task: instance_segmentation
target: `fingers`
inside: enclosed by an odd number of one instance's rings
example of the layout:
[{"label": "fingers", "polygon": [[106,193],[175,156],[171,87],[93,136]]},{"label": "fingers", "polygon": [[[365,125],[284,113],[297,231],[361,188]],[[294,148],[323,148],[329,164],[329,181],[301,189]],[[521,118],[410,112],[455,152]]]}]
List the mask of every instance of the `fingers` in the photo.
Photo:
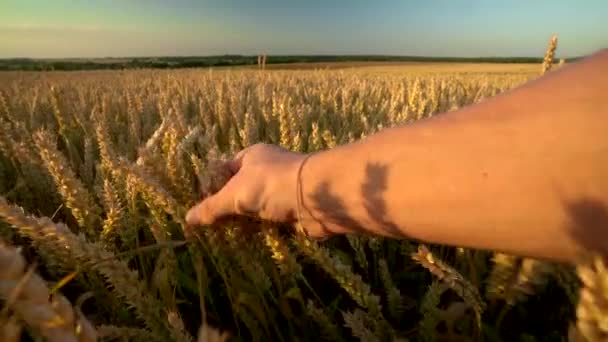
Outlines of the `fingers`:
[{"label": "fingers", "polygon": [[190,208],[186,215],[186,223],[191,226],[201,225],[204,224],[208,224],[210,214],[208,213],[210,212],[209,208],[208,199],[195,205],[194,207]]},{"label": "fingers", "polygon": [[236,160],[242,160],[242,159],[244,156],[253,146],[248,146],[250,147],[247,147],[238,152],[233,159]]},{"label": "fingers", "polygon": [[189,210],[186,216],[186,221],[188,225],[205,225],[212,224],[225,217],[237,214],[244,214],[242,208],[235,208],[237,190],[241,190],[237,184],[239,181],[238,173],[242,166],[243,158],[256,145],[253,145],[238,152],[233,159],[222,163],[224,170],[229,171],[231,177],[223,187],[213,195],[209,196]]},{"label": "fingers", "polygon": [[225,162],[225,166],[232,174],[233,175],[237,173],[240,169],[242,165],[242,161],[244,157],[250,150],[252,146],[250,146],[240,151],[235,155],[233,159]]},{"label": "fingers", "polygon": [[209,197],[197,204],[189,210],[186,216],[186,221],[188,225],[207,225],[212,224],[221,218],[230,215],[233,211],[225,196],[221,196],[220,193]]},{"label": "fingers", "polygon": [[236,174],[240,169],[242,165],[242,161],[245,154],[246,150],[242,150],[232,159],[225,162],[224,166],[229,170],[232,175]]},{"label": "fingers", "polygon": [[216,193],[208,197],[190,209],[186,216],[186,221],[188,225],[207,225],[215,222],[223,217],[235,214],[235,184],[237,181],[235,178],[242,165],[243,158],[250,148],[245,148],[236,154],[234,158],[228,161],[222,162],[222,169],[230,173],[229,178],[223,187],[219,190],[213,189]]}]

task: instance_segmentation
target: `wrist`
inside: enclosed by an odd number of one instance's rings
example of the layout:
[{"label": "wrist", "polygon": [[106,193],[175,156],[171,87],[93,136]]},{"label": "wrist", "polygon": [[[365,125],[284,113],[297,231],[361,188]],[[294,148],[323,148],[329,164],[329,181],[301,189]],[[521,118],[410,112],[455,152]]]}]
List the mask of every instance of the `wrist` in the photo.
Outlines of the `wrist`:
[{"label": "wrist", "polygon": [[[305,187],[305,184],[310,185],[311,183],[306,181],[314,180],[319,175],[311,174],[309,166],[313,159],[317,159],[323,152],[313,152],[305,155],[298,165],[298,169],[296,175],[296,227],[298,233],[302,233],[310,237],[317,239],[325,239],[336,233],[329,231],[322,219],[315,214],[316,210],[312,193],[309,187]],[[317,202],[316,206],[320,205]]]},{"label": "wrist", "polygon": [[374,228],[369,216],[369,211],[365,206],[365,200],[359,191],[364,183],[367,162],[360,157],[365,150],[363,143],[357,142],[343,145],[316,153],[309,157],[302,163],[298,178],[300,199],[301,223],[309,233],[314,232],[318,238],[325,238],[337,235],[366,232],[373,233]]}]

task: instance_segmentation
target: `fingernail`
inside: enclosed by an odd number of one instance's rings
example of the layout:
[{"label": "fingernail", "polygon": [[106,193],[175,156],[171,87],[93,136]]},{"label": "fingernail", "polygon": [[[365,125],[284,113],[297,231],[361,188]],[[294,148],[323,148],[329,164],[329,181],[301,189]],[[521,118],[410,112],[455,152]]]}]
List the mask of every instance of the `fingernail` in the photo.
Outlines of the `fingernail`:
[{"label": "fingernail", "polygon": [[199,210],[197,210],[197,207],[194,207],[187,212],[186,217],[186,222],[191,225],[193,225],[198,224],[199,220],[199,213],[198,215]]}]

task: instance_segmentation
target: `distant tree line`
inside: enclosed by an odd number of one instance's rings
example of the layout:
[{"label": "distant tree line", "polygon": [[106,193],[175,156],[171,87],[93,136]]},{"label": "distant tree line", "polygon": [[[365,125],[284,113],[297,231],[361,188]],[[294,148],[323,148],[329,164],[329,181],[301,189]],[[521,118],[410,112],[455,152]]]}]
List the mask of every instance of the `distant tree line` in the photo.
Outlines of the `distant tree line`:
[{"label": "distant tree line", "polygon": [[[0,71],[20,70],[29,71],[50,71],[55,70],[70,71],[74,70],[133,69],[151,68],[162,69],[187,68],[197,68],[227,66],[258,65],[260,56],[224,55],[223,56],[189,57],[156,57],[122,58],[70,59],[30,59],[26,58],[0,59]],[[453,62],[476,63],[543,63],[543,58],[521,57],[482,57],[476,58],[444,57],[404,56],[360,55],[297,55],[285,56],[267,56],[263,64],[315,63],[313,62]],[[573,61],[579,57],[566,59],[566,63]]]}]

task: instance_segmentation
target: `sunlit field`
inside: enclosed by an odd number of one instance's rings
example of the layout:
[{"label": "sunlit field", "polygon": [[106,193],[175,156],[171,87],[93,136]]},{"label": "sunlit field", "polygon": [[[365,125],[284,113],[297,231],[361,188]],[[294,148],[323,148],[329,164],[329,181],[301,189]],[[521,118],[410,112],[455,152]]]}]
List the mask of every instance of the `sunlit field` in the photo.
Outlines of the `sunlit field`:
[{"label": "sunlit field", "polygon": [[[359,72],[363,73],[368,72],[399,74],[424,73],[434,74],[447,73],[472,74],[515,74],[538,75],[540,68],[538,64],[516,63],[459,63],[437,62],[334,62],[322,63],[311,63],[267,64],[266,70],[312,70],[318,69],[325,70],[346,70]],[[245,66],[239,68],[246,69],[255,69],[257,66]],[[240,67],[231,67],[234,69]]]},{"label": "sunlit field", "polygon": [[[327,63],[318,65],[274,65],[265,70],[248,67],[208,69],[0,73],[0,239],[0,284],[2,341],[11,341],[12,336],[43,336],[56,341],[130,340],[161,341],[229,340],[262,341],[343,340],[390,341],[565,341],[570,336],[606,336],[606,326],[592,293],[579,299],[582,286],[575,268],[491,252],[364,236],[340,236],[321,242],[311,241],[290,227],[243,219],[201,229],[188,241],[184,235],[186,210],[204,196],[217,191],[227,179],[218,169],[218,160],[227,159],[243,148],[259,142],[277,144],[299,152],[319,151],[364,138],[384,128],[409,123],[446,113],[496,95],[541,76],[541,65],[521,64],[390,63]],[[599,262],[593,267],[580,266],[586,287],[607,287],[608,277]]]}]

